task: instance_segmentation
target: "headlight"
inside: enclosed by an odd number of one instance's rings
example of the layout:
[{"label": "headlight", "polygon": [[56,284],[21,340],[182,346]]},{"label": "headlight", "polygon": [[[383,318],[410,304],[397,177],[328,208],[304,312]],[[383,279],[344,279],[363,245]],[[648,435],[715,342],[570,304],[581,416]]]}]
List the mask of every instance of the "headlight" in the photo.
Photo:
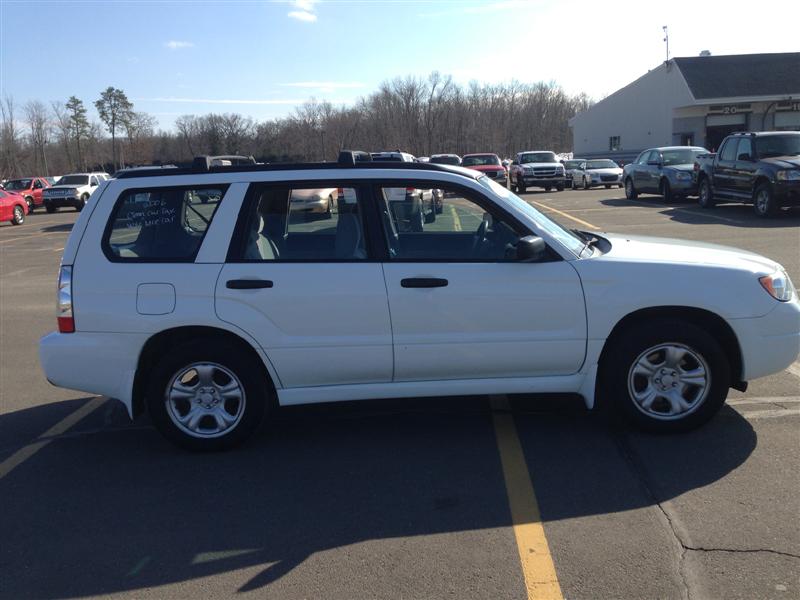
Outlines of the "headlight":
[{"label": "headlight", "polygon": [[781,170],[777,171],[777,179],[781,181],[796,181],[800,180],[800,170],[796,169],[790,170]]},{"label": "headlight", "polygon": [[691,180],[692,176],[692,174],[688,172],[682,171],[680,171],[676,173],[676,179],[680,181],[686,181]]},{"label": "headlight", "polygon": [[791,301],[795,293],[795,289],[787,273],[781,269],[771,274],[760,277],[759,281],[765,290],[775,299],[782,302],[787,302]]}]

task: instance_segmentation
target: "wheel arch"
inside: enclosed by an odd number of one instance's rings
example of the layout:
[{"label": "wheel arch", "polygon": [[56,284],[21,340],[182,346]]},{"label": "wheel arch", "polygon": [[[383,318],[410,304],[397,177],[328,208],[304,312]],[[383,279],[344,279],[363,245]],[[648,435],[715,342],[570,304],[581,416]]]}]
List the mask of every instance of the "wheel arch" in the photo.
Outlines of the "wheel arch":
[{"label": "wheel arch", "polygon": [[728,359],[731,371],[732,386],[736,389],[742,389],[746,385],[742,382],[743,362],[741,348],[736,334],[724,318],[711,311],[695,307],[677,306],[661,306],[640,309],[626,315],[617,322],[604,343],[598,362],[599,367],[596,388],[600,385],[603,371],[602,367],[616,340],[633,328],[645,325],[654,318],[670,318],[682,320],[706,331],[719,342],[722,349]]},{"label": "wheel arch", "polygon": [[773,184],[771,180],[767,175],[762,172],[757,174],[755,179],[753,185],[751,192],[754,199],[756,190],[763,184],[768,185],[771,190]]},{"label": "wheel arch", "polygon": [[265,362],[265,358],[252,343],[236,333],[226,329],[210,326],[199,326],[189,325],[175,327],[161,331],[152,335],[145,343],[140,353],[133,384],[131,412],[133,417],[143,413],[146,405],[145,398],[145,393],[147,386],[147,374],[154,366],[159,357],[171,347],[201,337],[212,337],[234,344],[255,358],[262,369],[262,374],[266,379],[270,388],[273,401],[277,401],[277,395],[274,375],[270,366]]}]

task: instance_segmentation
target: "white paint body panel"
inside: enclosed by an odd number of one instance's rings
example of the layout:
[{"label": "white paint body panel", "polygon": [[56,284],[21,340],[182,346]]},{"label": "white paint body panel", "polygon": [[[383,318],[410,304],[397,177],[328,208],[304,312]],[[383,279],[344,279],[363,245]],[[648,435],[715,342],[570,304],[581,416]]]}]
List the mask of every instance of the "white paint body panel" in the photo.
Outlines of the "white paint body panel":
[{"label": "white paint body panel", "polygon": [[[743,358],[745,380],[785,369],[800,353],[800,304],[775,302],[759,285],[757,278],[780,267],[764,257],[730,248],[671,240],[609,235],[611,251],[581,259],[538,225],[537,218],[503,197],[508,191],[490,190],[457,167],[446,172],[347,168],[294,171],[232,172],[112,180],[101,185],[73,228],[61,262],[73,265],[73,299],[77,333],[45,335],[40,344],[40,356],[48,379],[56,385],[119,398],[131,410],[133,381],[142,347],[153,334],[179,326],[208,326],[235,333],[253,347],[264,361],[282,404],[413,396],[532,392],[577,392],[592,406],[598,359],[608,336],[620,319],[637,310],[657,306],[697,307],[725,318],[737,336]],[[500,205],[543,239],[564,260],[551,263],[305,263],[225,264],[228,246],[248,186],[250,182],[273,181],[312,182],[337,180],[404,179],[460,184]],[[194,263],[112,263],[102,254],[100,241],[116,198],[129,187],[229,184]],[[136,291],[151,284],[168,284],[174,288],[174,307],[165,313],[163,298],[156,299],[156,314],[139,314]],[[406,289],[399,285],[402,277],[444,277],[450,282],[446,288]],[[273,280],[273,289],[228,291],[226,280],[250,277]]]}]

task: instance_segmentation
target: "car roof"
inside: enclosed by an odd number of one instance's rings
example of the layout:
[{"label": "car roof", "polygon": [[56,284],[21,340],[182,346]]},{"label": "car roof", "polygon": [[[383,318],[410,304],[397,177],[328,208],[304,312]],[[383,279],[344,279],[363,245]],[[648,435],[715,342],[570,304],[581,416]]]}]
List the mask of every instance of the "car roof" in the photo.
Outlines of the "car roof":
[{"label": "car roof", "polygon": [[463,155],[463,157],[476,156],[495,156],[499,158],[499,155],[495,153],[491,152],[474,152],[476,153],[471,153]]}]

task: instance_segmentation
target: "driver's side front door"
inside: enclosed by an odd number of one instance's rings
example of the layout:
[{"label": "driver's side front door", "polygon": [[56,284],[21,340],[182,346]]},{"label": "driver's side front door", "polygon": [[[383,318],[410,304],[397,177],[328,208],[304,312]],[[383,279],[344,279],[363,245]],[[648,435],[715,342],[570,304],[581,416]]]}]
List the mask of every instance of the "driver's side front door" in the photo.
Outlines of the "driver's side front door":
[{"label": "driver's side front door", "polygon": [[421,231],[402,231],[394,222],[386,187],[376,187],[375,196],[382,218],[389,256],[384,265],[394,343],[394,381],[411,381],[564,375],[577,373],[584,359],[586,340],[586,319],[582,289],[576,270],[567,262],[554,257],[546,262],[528,263],[515,260],[514,244],[520,237],[532,233],[492,205],[491,201],[476,192],[437,182],[433,187],[444,189],[444,204],[432,223],[427,219]]}]

